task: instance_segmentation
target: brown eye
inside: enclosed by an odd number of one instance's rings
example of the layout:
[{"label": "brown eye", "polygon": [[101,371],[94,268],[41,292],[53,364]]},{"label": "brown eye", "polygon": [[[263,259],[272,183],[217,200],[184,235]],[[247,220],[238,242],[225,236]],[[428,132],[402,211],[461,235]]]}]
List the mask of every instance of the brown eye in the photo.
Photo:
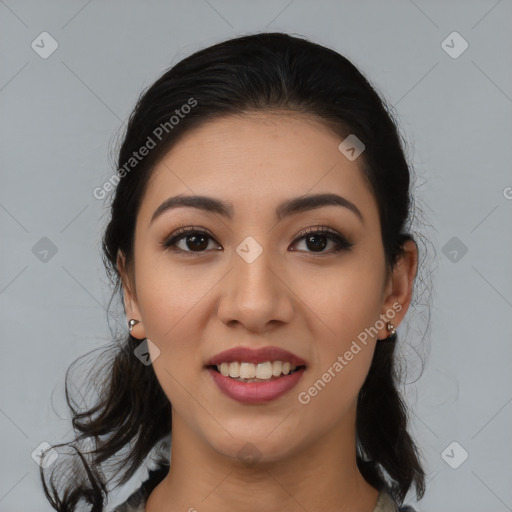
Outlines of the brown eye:
[{"label": "brown eye", "polygon": [[[163,248],[173,250],[177,252],[192,253],[198,253],[205,252],[209,244],[209,240],[214,240],[206,231],[195,228],[183,228],[172,234],[169,238],[168,238],[162,242]],[[177,245],[183,240],[181,248]]]},{"label": "brown eye", "polygon": [[294,244],[304,239],[308,252],[317,253],[323,256],[324,252],[323,252],[329,241],[333,242],[335,246],[333,250],[329,252],[325,252],[326,255],[340,252],[351,248],[353,244],[347,241],[346,238],[331,229],[320,226],[315,228],[309,228],[298,237],[294,242]]}]

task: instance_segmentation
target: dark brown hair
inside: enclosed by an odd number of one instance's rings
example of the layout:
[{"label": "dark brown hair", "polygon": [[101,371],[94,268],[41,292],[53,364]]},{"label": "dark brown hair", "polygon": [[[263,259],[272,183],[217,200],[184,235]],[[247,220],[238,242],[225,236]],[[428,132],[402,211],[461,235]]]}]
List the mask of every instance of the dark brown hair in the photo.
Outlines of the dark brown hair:
[{"label": "dark brown hair", "polygon": [[[231,39],[201,50],[182,60],[166,72],[140,96],[130,117],[117,159],[118,181],[110,208],[110,219],[103,238],[103,259],[113,286],[112,300],[122,289],[117,261],[118,251],[123,251],[128,266],[132,263],[135,220],[154,166],[184,134],[210,119],[253,111],[288,111],[312,116],[329,126],[343,139],[352,133],[365,144],[365,150],[360,159],[360,167],[376,200],[380,216],[382,239],[388,271],[393,268],[406,240],[414,240],[407,227],[413,207],[410,191],[410,169],[405,157],[401,138],[389,108],[362,74],[351,62],[337,52],[302,38],[280,33],[261,33]],[[94,512],[104,510],[112,479],[103,473],[107,469],[120,478],[118,485],[126,483],[154,451],[157,443],[171,433],[171,408],[151,365],[143,365],[133,354],[140,341],[124,332],[115,336],[95,374],[86,376],[96,387],[97,394],[93,406],[80,408],[70,395],[66,373],[66,395],[77,437],[72,442],[53,445],[70,449],[71,453],[60,458],[62,463],[52,467],[49,487],[41,468],[44,491],[53,508],[63,512],[75,511],[84,502]],[[357,410],[357,464],[364,478],[377,489],[385,483],[400,503],[413,484],[418,498],[424,495],[425,479],[417,448],[408,431],[407,411],[398,388],[399,374],[395,366],[395,342],[378,342],[370,369],[359,395]],[[139,161],[130,160],[139,149],[148,145],[150,138],[155,146]],[[85,441],[93,448],[88,452],[80,444]]]}]

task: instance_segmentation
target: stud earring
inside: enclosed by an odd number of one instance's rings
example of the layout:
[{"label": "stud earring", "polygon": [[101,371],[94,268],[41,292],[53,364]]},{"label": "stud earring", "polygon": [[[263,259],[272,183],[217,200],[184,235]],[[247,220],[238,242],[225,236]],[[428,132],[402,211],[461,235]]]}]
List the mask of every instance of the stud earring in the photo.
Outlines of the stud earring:
[{"label": "stud earring", "polygon": [[131,319],[128,323],[129,328],[129,332],[131,333],[133,329],[133,327],[137,324],[141,322],[139,320]]},{"label": "stud earring", "polygon": [[389,336],[383,339],[377,340],[380,341],[389,341],[394,342],[396,339],[396,330],[394,326],[391,322],[388,322],[387,324],[387,328],[390,333]]}]

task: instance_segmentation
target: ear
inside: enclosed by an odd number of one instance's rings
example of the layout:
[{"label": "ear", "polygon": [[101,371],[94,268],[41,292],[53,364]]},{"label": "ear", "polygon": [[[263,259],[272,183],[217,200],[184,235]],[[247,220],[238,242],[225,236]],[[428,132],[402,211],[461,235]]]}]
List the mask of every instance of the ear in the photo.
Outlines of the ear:
[{"label": "ear", "polygon": [[417,246],[414,240],[408,239],[403,245],[403,254],[400,255],[388,279],[383,296],[384,300],[381,312],[381,318],[386,324],[379,332],[378,339],[383,339],[389,336],[389,332],[386,325],[389,321],[396,329],[401,322],[409,308],[412,297],[414,281],[417,273],[418,257],[418,251]]},{"label": "ear", "polygon": [[127,326],[130,319],[140,320],[139,323],[134,326],[130,334],[137,339],[142,339],[146,338],[145,330],[143,325],[142,318],[136,296],[134,281],[130,273],[130,270],[126,264],[125,254],[120,250],[118,250],[117,261],[117,267],[121,278],[123,293],[124,304],[127,318],[126,319]]}]

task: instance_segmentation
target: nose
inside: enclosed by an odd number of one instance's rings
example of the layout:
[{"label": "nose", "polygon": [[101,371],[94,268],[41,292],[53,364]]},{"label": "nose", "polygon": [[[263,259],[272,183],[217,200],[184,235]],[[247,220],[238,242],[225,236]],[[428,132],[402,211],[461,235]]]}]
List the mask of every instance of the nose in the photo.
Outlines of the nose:
[{"label": "nose", "polygon": [[272,330],[278,325],[290,322],[294,312],[292,285],[283,265],[272,262],[271,251],[264,249],[258,257],[253,261],[245,259],[236,252],[233,252],[232,263],[232,269],[221,283],[221,295],[218,310],[218,315],[222,322],[231,327],[239,324],[252,333],[262,333]]}]

